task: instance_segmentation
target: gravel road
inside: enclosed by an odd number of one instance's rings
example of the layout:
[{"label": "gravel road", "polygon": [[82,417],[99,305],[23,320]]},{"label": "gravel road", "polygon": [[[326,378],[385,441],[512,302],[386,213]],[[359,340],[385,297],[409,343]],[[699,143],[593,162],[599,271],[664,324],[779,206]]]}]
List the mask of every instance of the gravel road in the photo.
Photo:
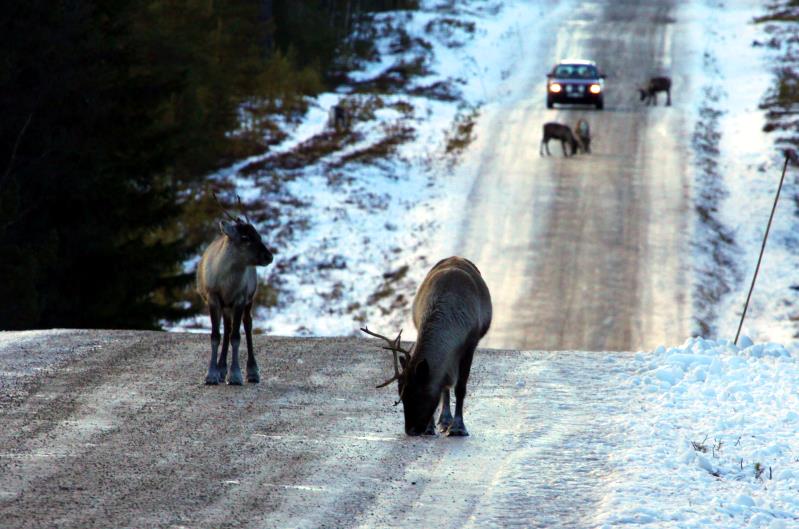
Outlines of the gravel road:
[{"label": "gravel road", "polygon": [[[465,415],[470,438],[407,438],[402,431],[402,408],[391,406],[397,393],[372,387],[391,373],[390,357],[370,340],[255,337],[263,377],[260,385],[206,387],[202,384],[209,338],[204,335],[117,331],[51,331],[0,334],[0,528],[185,528],[518,527],[589,528],[601,500],[608,452],[621,441],[612,434],[629,406],[617,384],[628,353],[530,352],[480,349],[475,357]],[[600,0],[555,9],[549,34],[526,35],[529,86],[489,108],[478,126],[474,168],[479,172],[456,250],[478,263],[493,293],[495,320],[483,346],[525,349],[628,350],[681,340],[688,333],[690,310],[684,253],[690,228],[690,193],[680,141],[685,137],[678,89],[686,80],[676,59],[683,39],[674,1]],[[544,73],[564,56],[596,59],[609,74],[605,111],[544,108]],[[540,125],[553,119],[573,123],[587,116],[596,137],[592,156],[539,158]],[[634,86],[661,67],[675,76],[675,107],[646,109],[635,100]]]},{"label": "gravel road", "polygon": [[[478,139],[464,167],[477,173],[455,251],[477,262],[492,292],[496,318],[482,346],[553,350],[636,350],[682,341],[691,335],[691,279],[688,261],[692,221],[690,178],[684,153],[688,153],[685,114],[691,103],[680,97],[689,80],[681,60],[683,48],[691,43],[680,20],[676,1],[608,0],[570,3],[550,13],[552,31],[538,35],[524,32],[525,62],[517,67],[530,73],[527,86],[507,86],[507,95],[488,107],[476,131]],[[595,60],[608,76],[604,111],[577,107],[545,108],[545,74],[558,59],[583,58]],[[542,124],[551,120],[573,125],[582,117],[591,124],[593,154],[564,159],[559,143],[551,143],[552,157],[538,156]],[[638,99],[636,87],[655,74],[665,72],[674,78],[674,107],[646,108]]]},{"label": "gravel road", "polygon": [[209,337],[201,335],[122,331],[59,331],[32,334],[0,333],[0,524],[4,528],[149,528],[494,527],[587,527],[599,498],[602,479],[610,470],[601,464],[616,441],[607,432],[625,405],[613,382],[625,363],[622,354],[614,360],[595,353],[544,353],[480,350],[475,358],[465,416],[470,438],[409,438],[403,433],[401,405],[394,408],[395,390],[374,388],[391,370],[389,357],[374,341],[359,339],[300,339],[255,337],[264,381],[258,385],[208,387],[202,384]]}]

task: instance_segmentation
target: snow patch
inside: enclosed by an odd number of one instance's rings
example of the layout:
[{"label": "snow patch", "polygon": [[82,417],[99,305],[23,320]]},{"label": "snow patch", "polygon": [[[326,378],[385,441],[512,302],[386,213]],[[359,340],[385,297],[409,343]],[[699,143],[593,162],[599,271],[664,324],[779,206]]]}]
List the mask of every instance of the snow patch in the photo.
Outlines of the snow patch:
[{"label": "snow patch", "polygon": [[621,524],[671,527],[799,527],[799,437],[796,423],[799,419],[799,348],[790,350],[781,344],[747,342],[739,347],[726,340],[714,341],[694,337],[678,348],[659,347],[653,352],[635,354],[633,375],[620,375],[618,389],[629,394],[629,412],[616,426],[618,435],[628,441],[610,456],[608,467],[616,469],[607,481],[597,517],[598,527],[616,527]]}]

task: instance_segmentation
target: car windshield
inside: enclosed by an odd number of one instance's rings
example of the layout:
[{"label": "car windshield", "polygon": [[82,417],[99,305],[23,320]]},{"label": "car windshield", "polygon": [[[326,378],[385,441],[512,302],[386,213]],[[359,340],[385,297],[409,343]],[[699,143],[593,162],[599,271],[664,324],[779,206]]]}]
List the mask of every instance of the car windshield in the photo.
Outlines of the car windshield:
[{"label": "car windshield", "polygon": [[597,72],[595,67],[591,65],[559,65],[555,68],[554,75],[556,78],[567,79],[597,79]]}]

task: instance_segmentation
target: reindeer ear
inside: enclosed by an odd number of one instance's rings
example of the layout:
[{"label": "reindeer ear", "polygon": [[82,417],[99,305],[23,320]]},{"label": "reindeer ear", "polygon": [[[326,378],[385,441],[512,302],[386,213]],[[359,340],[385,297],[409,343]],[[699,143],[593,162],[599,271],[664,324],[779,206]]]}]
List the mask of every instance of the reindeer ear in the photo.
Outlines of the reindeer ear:
[{"label": "reindeer ear", "polygon": [[418,363],[415,369],[415,374],[420,380],[424,381],[429,378],[429,365],[426,359],[424,359]]},{"label": "reindeer ear", "polygon": [[236,226],[232,223],[227,223],[223,221],[219,221],[219,225],[221,233],[225,235],[234,240],[238,240],[239,236]]}]

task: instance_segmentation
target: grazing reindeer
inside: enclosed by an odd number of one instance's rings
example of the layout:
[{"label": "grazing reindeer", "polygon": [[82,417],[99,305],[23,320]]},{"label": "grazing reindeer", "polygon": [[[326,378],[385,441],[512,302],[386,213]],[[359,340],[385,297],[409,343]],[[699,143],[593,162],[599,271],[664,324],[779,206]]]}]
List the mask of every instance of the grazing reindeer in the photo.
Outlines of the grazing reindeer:
[{"label": "grazing reindeer", "polygon": [[584,153],[589,154],[591,153],[590,143],[591,143],[590,127],[587,121],[583,119],[579,119],[575,127],[575,131],[580,147]]},{"label": "grazing reindeer", "polygon": [[548,145],[549,140],[554,139],[561,141],[564,156],[570,156],[566,151],[566,142],[570,144],[572,156],[576,153],[578,148],[578,141],[572,132],[569,126],[554,122],[548,122],[543,125],[543,135],[538,153],[543,156],[543,149],[546,148],[546,154],[551,155]]},{"label": "grazing reindeer", "polygon": [[[247,382],[258,383],[260,379],[258,367],[254,355],[252,341],[252,321],[251,310],[257,287],[256,266],[266,266],[272,262],[273,256],[263,243],[260,236],[247,217],[243,220],[223,210],[227,218],[219,223],[221,233],[204,252],[197,269],[197,290],[209,307],[211,322],[211,355],[205,383],[213,386],[224,380],[227,373],[227,356],[228,344],[232,345],[232,356],[228,384],[241,385],[243,381],[239,363],[240,327],[243,318],[248,352],[247,365]],[[221,355],[217,361],[220,338],[219,328],[220,316],[224,319],[224,338]]]},{"label": "grazing reindeer", "polygon": [[[448,436],[468,436],[463,420],[463,405],[474,351],[479,341],[489,329],[492,315],[492,307],[489,291],[476,266],[465,258],[451,257],[438,262],[430,271],[419,288],[413,303],[413,319],[419,335],[411,353],[400,346],[401,331],[394,341],[363,328],[363,332],[386,340],[394,356],[395,376],[376,387],[384,387],[397,379],[400,399],[403,403],[406,434],[413,436],[421,434],[435,435],[436,430],[434,416],[437,406],[442,404],[437,426]],[[450,410],[450,388],[455,387],[456,405],[454,419]]]},{"label": "grazing reindeer", "polygon": [[671,106],[671,100],[670,94],[671,86],[671,79],[668,77],[654,77],[649,80],[648,84],[640,88],[639,87],[640,98],[641,102],[645,100],[647,106],[652,105],[657,106],[657,92],[666,92],[667,96],[666,106]]}]

